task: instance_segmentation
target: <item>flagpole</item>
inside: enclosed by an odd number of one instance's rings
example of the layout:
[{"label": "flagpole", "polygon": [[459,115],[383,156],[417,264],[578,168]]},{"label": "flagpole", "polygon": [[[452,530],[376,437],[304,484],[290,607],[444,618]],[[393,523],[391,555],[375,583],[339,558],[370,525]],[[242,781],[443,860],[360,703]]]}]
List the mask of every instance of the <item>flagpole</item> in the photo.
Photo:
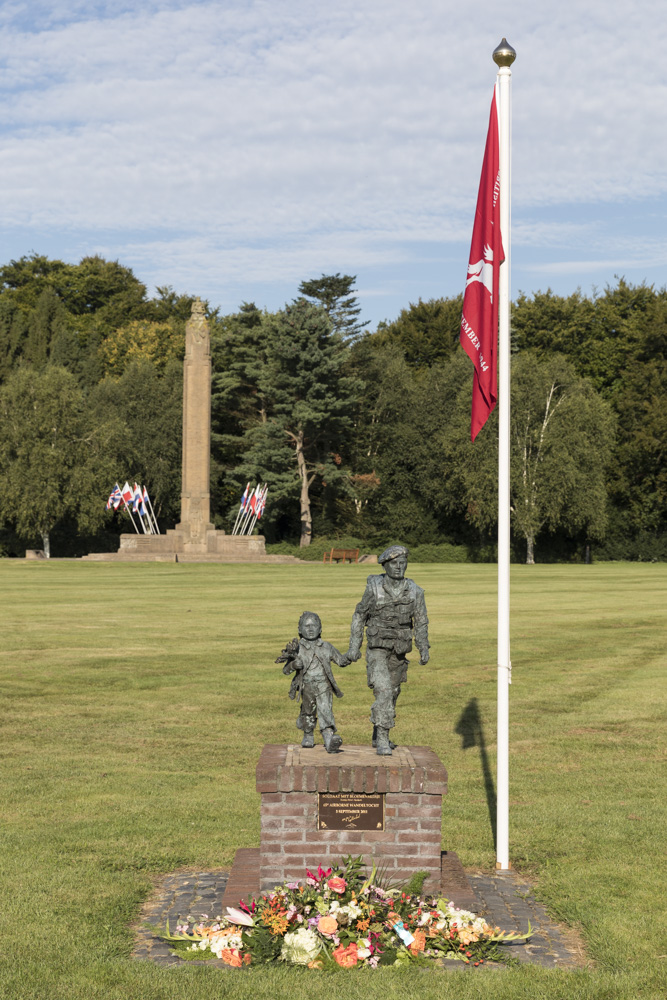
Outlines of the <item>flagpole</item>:
[{"label": "flagpole", "polygon": [[126,511],[130,517],[131,520],[136,533],[139,534],[139,531],[134,520],[132,513],[128,505],[127,500],[126,502],[123,496],[122,500],[125,507]]},{"label": "flagpole", "polygon": [[251,535],[258,520],[258,509],[265,497],[267,488],[266,485],[263,487],[261,487],[260,492],[258,504],[256,507],[255,512],[253,517],[249,528],[246,533],[249,535]]},{"label": "flagpole", "polygon": [[498,634],[497,725],[497,791],[496,868],[504,871],[510,869],[509,852],[509,685],[511,681],[510,640],[510,334],[509,330],[511,235],[510,229],[511,177],[511,66],[516,57],[516,53],[504,37],[493,53],[493,59],[499,68],[497,76],[500,182],[500,210],[501,230],[505,259],[499,270],[498,357],[499,463],[498,476]]},{"label": "flagpole", "polygon": [[151,500],[145,486],[142,486],[142,494],[145,489],[145,500],[147,505],[147,509],[149,513],[149,520],[151,524],[151,534],[160,534],[159,528],[154,512]]},{"label": "flagpole", "polygon": [[152,503],[150,496],[146,492],[146,497],[148,505],[154,526],[155,529],[154,534],[161,534],[154,511]]},{"label": "flagpole", "polygon": [[250,482],[248,482],[241,503],[239,510],[237,514],[234,526],[232,533],[233,535],[237,533],[237,529],[239,525],[240,520],[245,508],[244,501],[248,499],[248,491],[250,487]]},{"label": "flagpole", "polygon": [[258,483],[249,496],[246,506],[246,510],[241,522],[238,533],[242,535],[246,534],[247,525],[251,519],[254,512],[251,506],[251,502],[254,496],[256,499],[260,485]]}]

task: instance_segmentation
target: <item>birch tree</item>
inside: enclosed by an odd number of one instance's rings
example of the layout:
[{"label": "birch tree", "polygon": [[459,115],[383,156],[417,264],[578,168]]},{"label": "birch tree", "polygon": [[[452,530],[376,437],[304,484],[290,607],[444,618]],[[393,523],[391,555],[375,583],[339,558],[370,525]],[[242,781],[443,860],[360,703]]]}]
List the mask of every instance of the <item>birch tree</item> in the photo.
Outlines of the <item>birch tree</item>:
[{"label": "birch tree", "polygon": [[[537,537],[544,530],[554,531],[561,528],[573,534],[584,529],[590,538],[602,538],[606,527],[608,507],[605,474],[610,461],[614,438],[614,418],[610,407],[595,391],[590,383],[576,374],[572,365],[558,355],[542,360],[529,352],[521,352],[512,365],[510,502],[513,533],[525,539],[527,564],[534,564]],[[458,424],[450,452],[469,520],[481,527],[491,528],[497,521],[497,416],[495,412],[473,444],[462,441],[460,424],[469,412],[459,407]],[[469,397],[469,387],[463,391],[464,398]]]}]

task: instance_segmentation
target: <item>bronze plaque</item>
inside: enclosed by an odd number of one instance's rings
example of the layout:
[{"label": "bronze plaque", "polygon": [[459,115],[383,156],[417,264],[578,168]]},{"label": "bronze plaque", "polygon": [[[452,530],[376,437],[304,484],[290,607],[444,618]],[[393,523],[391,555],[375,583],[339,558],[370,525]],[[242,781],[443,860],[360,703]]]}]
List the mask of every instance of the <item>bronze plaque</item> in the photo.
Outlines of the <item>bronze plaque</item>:
[{"label": "bronze plaque", "polygon": [[361,793],[344,792],[340,793],[319,793],[318,830],[384,830],[384,803],[385,795],[381,793]]}]

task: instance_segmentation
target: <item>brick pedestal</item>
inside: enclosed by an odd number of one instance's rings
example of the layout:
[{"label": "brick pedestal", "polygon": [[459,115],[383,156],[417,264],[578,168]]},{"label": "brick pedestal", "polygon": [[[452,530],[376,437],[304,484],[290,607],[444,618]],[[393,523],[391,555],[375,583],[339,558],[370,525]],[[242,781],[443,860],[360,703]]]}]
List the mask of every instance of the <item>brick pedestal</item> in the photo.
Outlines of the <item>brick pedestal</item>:
[{"label": "brick pedestal", "polygon": [[[399,747],[389,757],[381,757],[369,746],[347,746],[338,754],[327,754],[322,745],[309,750],[292,745],[266,745],[256,768],[256,787],[261,796],[260,891],[265,891],[286,880],[303,880],[306,868],[339,864],[343,855],[363,855],[367,866],[375,862],[397,881],[423,869],[430,873],[424,889],[435,893],[440,890],[442,797],[447,791],[447,772],[436,754],[428,747]],[[354,821],[346,822],[346,808],[353,821],[366,800],[372,808],[374,829],[356,828]],[[343,816],[344,829],[323,829],[320,808],[328,807],[327,819],[338,810]],[[343,793],[355,793],[354,801]],[[365,825],[363,820],[357,820],[357,826]]]}]

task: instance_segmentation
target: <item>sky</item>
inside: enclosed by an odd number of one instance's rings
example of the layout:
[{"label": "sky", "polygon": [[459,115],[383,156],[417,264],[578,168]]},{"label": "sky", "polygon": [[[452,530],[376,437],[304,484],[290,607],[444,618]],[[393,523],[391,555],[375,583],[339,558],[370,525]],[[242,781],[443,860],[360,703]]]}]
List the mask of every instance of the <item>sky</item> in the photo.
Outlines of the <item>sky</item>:
[{"label": "sky", "polygon": [[412,302],[459,294],[463,289],[496,65],[491,54],[504,35],[518,52],[512,71],[512,197],[511,294],[543,292],[594,294],[623,276],[631,283],[667,284],[667,15],[663,3],[622,0],[562,0],[558,3],[442,0],[190,0],[6,0],[0,7],[0,263],[34,252],[72,262],[94,253],[130,266],[152,296],[159,285],[202,297],[226,314],[245,301],[273,310],[296,297],[300,281],[338,272],[354,275],[363,320],[392,320]]}]

